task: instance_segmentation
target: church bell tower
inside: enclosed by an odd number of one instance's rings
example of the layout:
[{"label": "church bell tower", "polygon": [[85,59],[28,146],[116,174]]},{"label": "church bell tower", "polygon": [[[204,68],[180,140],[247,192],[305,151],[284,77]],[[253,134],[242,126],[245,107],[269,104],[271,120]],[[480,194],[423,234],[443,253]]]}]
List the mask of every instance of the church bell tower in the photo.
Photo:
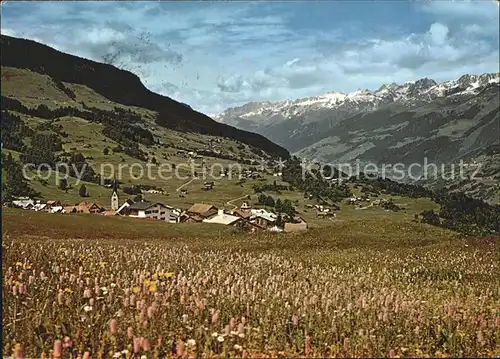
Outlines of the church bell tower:
[{"label": "church bell tower", "polygon": [[111,210],[116,211],[118,210],[119,206],[119,202],[118,191],[117,193],[118,186],[116,182],[116,180],[114,180],[113,183],[113,190],[111,198]]}]

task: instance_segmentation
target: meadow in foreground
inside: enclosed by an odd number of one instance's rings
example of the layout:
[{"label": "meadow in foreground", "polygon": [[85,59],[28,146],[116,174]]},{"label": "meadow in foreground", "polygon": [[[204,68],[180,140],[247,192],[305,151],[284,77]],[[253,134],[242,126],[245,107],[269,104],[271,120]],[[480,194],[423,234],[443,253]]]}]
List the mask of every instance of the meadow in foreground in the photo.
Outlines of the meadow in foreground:
[{"label": "meadow in foreground", "polygon": [[6,235],[3,242],[3,354],[22,357],[101,358],[319,356],[323,357],[384,356],[500,356],[500,255],[498,241],[449,239],[440,241],[423,237],[413,245],[402,240],[398,243],[382,238],[363,239],[358,245],[340,231],[329,230],[321,237],[322,247],[312,235],[258,237],[242,236],[234,239],[235,246],[220,238],[166,240],[66,239]]}]

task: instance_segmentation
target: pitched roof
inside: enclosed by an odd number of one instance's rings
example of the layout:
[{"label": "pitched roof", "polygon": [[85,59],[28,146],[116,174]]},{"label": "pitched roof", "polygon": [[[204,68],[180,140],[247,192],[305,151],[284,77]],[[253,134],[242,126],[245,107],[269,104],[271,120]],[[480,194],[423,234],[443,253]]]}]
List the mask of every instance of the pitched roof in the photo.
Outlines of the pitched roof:
[{"label": "pitched roof", "polygon": [[239,217],[223,213],[222,214],[218,214],[215,216],[209,219],[204,219],[203,222],[206,223],[212,223],[228,225],[232,224],[242,219]]},{"label": "pitched roof", "polygon": [[158,202],[150,202],[144,201],[142,202],[137,202],[133,204],[132,204],[127,208],[134,210],[145,210],[156,205],[157,205],[167,208],[165,207],[168,207],[163,204]]},{"label": "pitched roof", "polygon": [[251,212],[251,219],[260,218],[262,218],[270,222],[275,222],[277,219],[277,215],[271,212],[267,212],[266,210],[262,209],[252,209]]},{"label": "pitched roof", "polygon": [[186,211],[190,213],[195,213],[202,214],[207,212],[213,209],[218,209],[214,206],[209,204],[204,204],[196,203],[198,204],[194,204]]},{"label": "pitched roof", "polygon": [[234,210],[233,214],[242,218],[246,218],[250,217],[251,213],[247,211],[244,211],[237,209],[235,210]]}]

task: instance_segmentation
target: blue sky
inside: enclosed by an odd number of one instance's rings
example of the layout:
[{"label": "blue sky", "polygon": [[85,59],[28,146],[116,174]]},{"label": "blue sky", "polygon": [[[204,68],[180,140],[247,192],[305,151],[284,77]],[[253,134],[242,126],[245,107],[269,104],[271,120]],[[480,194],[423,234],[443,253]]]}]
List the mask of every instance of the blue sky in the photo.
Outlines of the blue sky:
[{"label": "blue sky", "polygon": [[2,2],[2,34],[37,40],[62,51],[99,61],[107,62],[136,73],[148,88],[186,103],[207,114],[217,114],[226,108],[250,102],[266,100],[273,101],[313,96],[332,91],[350,92],[359,88],[376,89],[385,83],[400,83],[425,77],[439,81],[457,78],[466,73],[499,72],[499,5],[492,0],[470,1],[319,1],[299,2],[185,2],[181,1],[149,2]]}]

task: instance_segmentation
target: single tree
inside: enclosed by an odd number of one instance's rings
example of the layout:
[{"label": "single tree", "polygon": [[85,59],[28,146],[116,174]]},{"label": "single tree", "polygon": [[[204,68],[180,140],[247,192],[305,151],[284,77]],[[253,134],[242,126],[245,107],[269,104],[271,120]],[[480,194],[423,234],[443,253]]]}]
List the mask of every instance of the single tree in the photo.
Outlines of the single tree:
[{"label": "single tree", "polygon": [[87,189],[85,185],[83,183],[80,187],[79,191],[79,195],[82,197],[89,197],[89,194]]},{"label": "single tree", "polygon": [[68,182],[66,178],[61,178],[59,181],[58,188],[63,191],[66,191],[68,186]]}]

